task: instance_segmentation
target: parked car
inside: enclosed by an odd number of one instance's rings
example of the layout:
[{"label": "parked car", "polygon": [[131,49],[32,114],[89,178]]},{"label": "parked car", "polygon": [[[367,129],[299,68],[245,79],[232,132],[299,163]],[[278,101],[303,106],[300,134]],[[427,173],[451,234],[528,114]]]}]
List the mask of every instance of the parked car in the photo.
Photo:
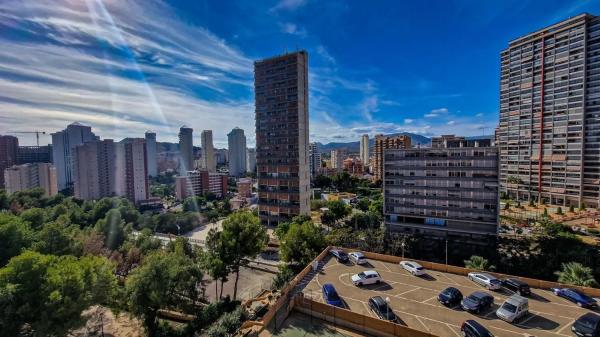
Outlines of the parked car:
[{"label": "parked car", "polygon": [[353,252],[349,253],[349,259],[353,262],[358,265],[366,264],[368,262],[366,258],[363,253],[359,252]]},{"label": "parked car", "polygon": [[462,301],[463,297],[462,293],[457,288],[451,287],[449,287],[445,289],[438,295],[438,300],[441,304],[452,307],[459,304]]},{"label": "parked car", "polygon": [[400,261],[400,266],[413,275],[417,276],[421,276],[425,273],[425,269],[418,263],[413,261]]},{"label": "parked car", "polygon": [[497,317],[507,322],[512,323],[518,320],[528,314],[528,299],[519,295],[515,294],[505,300],[505,301],[496,312]]},{"label": "parked car", "polygon": [[398,319],[391,308],[390,308],[388,303],[380,296],[374,296],[376,297],[371,297],[368,301],[369,308],[377,315],[380,319],[390,321],[398,324]]},{"label": "parked car", "polygon": [[553,293],[558,296],[566,299],[577,304],[578,306],[586,308],[593,308],[598,306],[596,300],[590,297],[575,289],[567,288],[552,288]]},{"label": "parked car", "polygon": [[333,249],[329,252],[337,259],[337,261],[341,263],[345,263],[349,261],[349,257],[348,254],[341,250],[337,249]]},{"label": "parked car", "polygon": [[499,280],[495,277],[489,274],[485,273],[476,272],[472,272],[468,274],[468,278],[472,281],[481,285],[490,290],[495,290],[500,289],[501,285],[501,281]]},{"label": "parked car", "polygon": [[473,320],[467,320],[461,324],[461,331],[465,337],[495,337],[489,330],[479,323]]},{"label": "parked car", "polygon": [[502,287],[509,290],[522,296],[527,296],[531,295],[531,290],[528,284],[517,279],[511,278],[506,279],[502,280]]},{"label": "parked car", "polygon": [[484,309],[492,307],[494,301],[494,297],[484,292],[477,291],[462,299],[461,303],[461,307],[466,311],[476,313],[481,313]]},{"label": "parked car", "polygon": [[377,271],[371,270],[367,270],[354,275],[351,278],[353,284],[357,286],[367,285],[372,284],[378,284],[382,281],[381,277]]},{"label": "parked car", "polygon": [[575,321],[571,329],[574,334],[581,337],[600,337],[600,316],[593,313],[586,313]]},{"label": "parked car", "polygon": [[330,283],[327,283],[322,286],[323,297],[326,303],[332,305],[339,307],[344,307],[343,302],[341,298],[339,296],[334,286]]}]

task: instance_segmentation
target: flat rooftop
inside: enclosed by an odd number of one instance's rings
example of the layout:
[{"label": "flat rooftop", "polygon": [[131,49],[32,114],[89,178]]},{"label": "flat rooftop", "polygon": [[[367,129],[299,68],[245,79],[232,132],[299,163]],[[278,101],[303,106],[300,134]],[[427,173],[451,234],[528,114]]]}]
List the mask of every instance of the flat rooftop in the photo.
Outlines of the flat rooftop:
[{"label": "flat rooftop", "polygon": [[[497,337],[530,336],[542,337],[573,336],[570,329],[575,320],[591,310],[581,308],[570,302],[554,295],[550,290],[532,289],[532,294],[529,298],[529,314],[514,325],[498,319],[495,313],[504,300],[513,294],[506,291],[489,291],[470,281],[466,276],[429,270],[426,275],[419,277],[411,275],[397,264],[370,259],[368,264],[360,266],[351,263],[341,264],[329,255],[323,261],[324,267],[310,279],[305,279],[304,296],[324,303],[321,289],[323,284],[332,283],[345,303],[347,309],[366,316],[376,317],[368,307],[367,302],[369,298],[377,295],[390,298],[390,305],[396,315],[406,326],[442,337],[454,337],[461,336],[460,327],[464,320],[473,319],[485,326]],[[485,291],[494,297],[494,307],[477,315],[463,311],[460,307],[448,308],[438,303],[437,296],[446,287],[456,287],[466,296],[475,291]],[[358,288],[351,283],[350,279],[352,275],[365,270],[377,270],[384,281],[380,284]]]}]

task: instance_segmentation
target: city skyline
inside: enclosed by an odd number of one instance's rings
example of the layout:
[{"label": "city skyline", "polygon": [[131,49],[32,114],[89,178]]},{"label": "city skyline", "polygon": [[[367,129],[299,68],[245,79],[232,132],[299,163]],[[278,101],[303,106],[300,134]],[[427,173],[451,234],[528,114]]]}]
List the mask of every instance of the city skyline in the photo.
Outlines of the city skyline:
[{"label": "city skyline", "polygon": [[[322,4],[313,1],[285,0],[259,4],[250,8],[244,3],[189,5],[150,2],[143,7],[137,2],[111,2],[67,3],[63,6],[52,6],[42,3],[30,6],[11,1],[1,4],[0,26],[9,33],[0,38],[7,49],[0,53],[0,67],[4,75],[0,85],[0,109],[3,113],[0,129],[4,133],[14,130],[43,130],[42,144],[50,141],[48,135],[75,121],[92,126],[101,137],[117,139],[124,133],[143,134],[147,129],[156,132],[159,141],[176,141],[178,126],[187,124],[196,129],[213,129],[215,147],[225,147],[228,129],[253,124],[252,60],[304,48],[312,55],[310,129],[311,142],[357,141],[361,134],[412,132],[428,136],[452,133],[467,135],[491,134],[498,120],[499,52],[507,42],[537,28],[546,26],[582,12],[598,12],[600,5],[589,2],[544,2],[546,13],[530,18],[525,15],[537,2],[496,5],[481,8],[477,5],[457,6],[450,11],[440,2],[432,3],[426,11],[420,11],[418,5],[389,5],[390,20],[362,25],[356,23],[367,18],[379,9],[363,10],[359,5],[334,2]],[[265,22],[258,22],[250,16],[226,28],[209,17],[223,11],[262,13]],[[333,14],[332,20],[340,29],[332,30],[318,17]],[[246,126],[249,147],[254,147],[254,131]],[[21,145],[33,145],[35,138],[22,136]],[[140,12],[145,20],[127,17],[131,12]],[[155,28],[164,32],[159,36],[151,33]],[[355,41],[348,43],[349,34],[355,34]],[[200,144],[199,132],[193,142]],[[14,51],[23,56],[15,59]]]}]

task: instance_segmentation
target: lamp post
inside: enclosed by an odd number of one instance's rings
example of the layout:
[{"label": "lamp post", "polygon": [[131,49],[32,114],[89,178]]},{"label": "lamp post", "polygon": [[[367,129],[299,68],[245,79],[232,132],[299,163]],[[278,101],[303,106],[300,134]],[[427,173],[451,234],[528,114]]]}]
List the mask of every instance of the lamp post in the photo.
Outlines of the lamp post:
[{"label": "lamp post", "polygon": [[387,310],[387,314],[386,318],[389,319],[389,310],[390,304],[389,306],[390,300],[390,298],[388,297],[385,298]]}]

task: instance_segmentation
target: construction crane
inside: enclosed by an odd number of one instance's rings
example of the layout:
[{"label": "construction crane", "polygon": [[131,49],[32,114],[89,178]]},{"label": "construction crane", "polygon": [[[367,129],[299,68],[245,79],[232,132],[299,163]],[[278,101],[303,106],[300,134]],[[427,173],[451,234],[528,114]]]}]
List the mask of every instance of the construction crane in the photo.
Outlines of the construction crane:
[{"label": "construction crane", "polygon": [[8,132],[8,134],[35,134],[36,136],[37,147],[38,145],[39,147],[39,140],[40,134],[44,135],[47,133],[44,131],[39,131],[35,130],[37,131],[22,131]]}]

